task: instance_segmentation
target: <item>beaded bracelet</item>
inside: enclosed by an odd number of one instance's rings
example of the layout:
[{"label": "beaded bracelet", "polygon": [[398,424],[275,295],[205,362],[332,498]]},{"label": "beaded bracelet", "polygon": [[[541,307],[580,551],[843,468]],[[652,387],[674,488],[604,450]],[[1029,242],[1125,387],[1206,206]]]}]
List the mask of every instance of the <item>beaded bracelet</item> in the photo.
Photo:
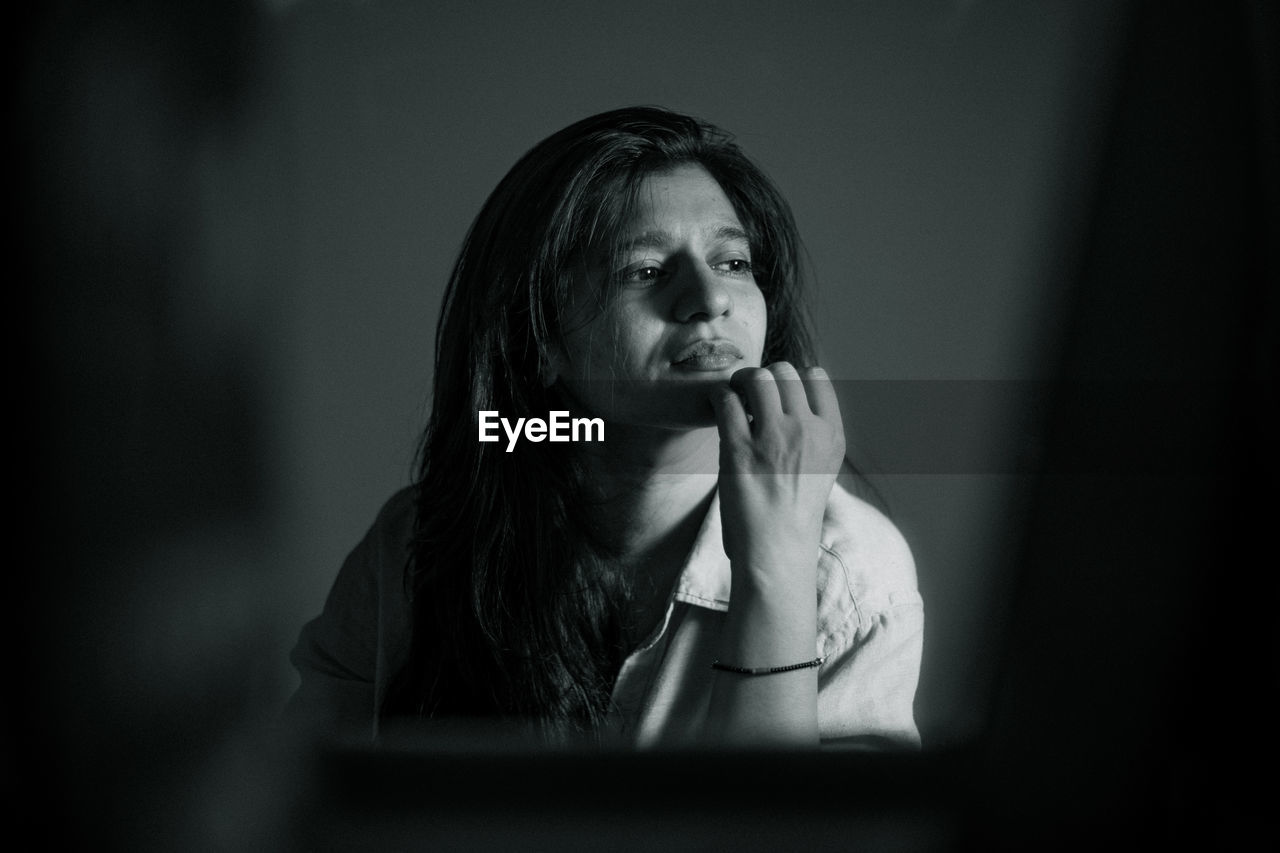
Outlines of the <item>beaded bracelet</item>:
[{"label": "beaded bracelet", "polygon": [[783,666],[750,668],[724,664],[717,660],[710,665],[712,669],[747,675],[763,675],[779,673],[807,668],[819,667],[825,660],[825,655],[809,661]]}]

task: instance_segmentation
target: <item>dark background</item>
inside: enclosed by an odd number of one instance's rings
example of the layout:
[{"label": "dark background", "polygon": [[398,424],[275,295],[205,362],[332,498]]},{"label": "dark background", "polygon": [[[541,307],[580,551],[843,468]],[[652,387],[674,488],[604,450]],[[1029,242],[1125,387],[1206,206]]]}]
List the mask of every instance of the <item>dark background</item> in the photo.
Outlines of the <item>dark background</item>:
[{"label": "dark background", "polygon": [[[286,652],[383,500],[406,482],[431,380],[430,348],[440,292],[465,229],[500,176],[534,142],[579,117],[623,104],[656,103],[699,115],[730,129],[790,198],[810,254],[823,363],[839,382],[853,452],[879,486],[916,556],[928,622],[917,714],[928,751],[967,749],[1000,733],[983,772],[1011,814],[1034,815],[1072,800],[1116,803],[1139,765],[1169,791],[1151,797],[1171,814],[1200,795],[1186,781],[1251,745],[1270,756],[1275,641],[1263,629],[1274,593],[1265,534],[1275,489],[1276,15],[1267,3],[952,2],[559,4],[358,2],[164,2],[50,3],[17,26],[13,81],[19,315],[32,317],[20,340],[17,467],[34,498],[16,518],[14,645],[23,651],[8,707],[7,781],[17,794],[54,805],[53,834],[103,836],[129,847],[236,846],[274,833],[292,778],[265,758],[260,735],[294,685]],[[1053,767],[1061,784],[1000,787],[1003,770]],[[1223,825],[1238,826],[1251,801],[1233,795]]]}]

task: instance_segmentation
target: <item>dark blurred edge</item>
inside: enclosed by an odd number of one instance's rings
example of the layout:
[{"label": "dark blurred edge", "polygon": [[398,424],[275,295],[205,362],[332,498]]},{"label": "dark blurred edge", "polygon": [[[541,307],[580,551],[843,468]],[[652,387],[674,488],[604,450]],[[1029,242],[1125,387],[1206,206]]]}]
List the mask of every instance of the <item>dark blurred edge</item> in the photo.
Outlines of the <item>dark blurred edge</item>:
[{"label": "dark blurred edge", "polygon": [[678,751],[662,752],[457,753],[336,749],[318,752],[312,790],[292,816],[290,838],[302,849],[594,851],[803,850],[809,851],[946,849],[953,844],[963,821],[954,786],[971,762],[961,753],[841,755],[759,751],[729,752]]},{"label": "dark blurred edge", "polygon": [[[1277,756],[1273,695],[1277,673],[1276,641],[1268,625],[1276,588],[1269,528],[1277,482],[1276,349],[1277,241],[1277,14],[1272,3],[1132,3],[1127,53],[1091,227],[1087,237],[1045,435],[1044,467],[1019,534],[1017,577],[1005,630],[1007,652],[976,774],[982,789],[971,837],[978,847],[1144,843],[1236,850],[1268,830],[1270,803],[1252,774],[1273,775]],[[1160,446],[1196,455],[1178,476],[1153,476],[1139,468],[1089,472],[1059,462],[1095,453],[1106,459],[1146,460]],[[1137,379],[1155,396],[1127,409],[1124,421],[1108,418],[1107,378]],[[1204,394],[1190,407],[1178,388],[1199,383]]]},{"label": "dark blurred edge", "polygon": [[[184,300],[205,283],[192,280],[192,257],[199,249],[199,171],[202,146],[234,137],[259,90],[273,32],[266,5],[250,0],[202,0],[178,4],[154,0],[57,0],[15,10],[9,83],[17,223],[15,244],[22,358],[19,376],[23,518],[16,529],[21,556],[11,567],[17,594],[6,627],[20,656],[6,706],[5,801],[12,810],[11,835],[42,849],[178,849],[192,845],[190,813],[200,805],[192,784],[224,745],[230,725],[244,713],[252,687],[243,649],[235,649],[221,670],[189,649],[164,648],[165,628],[189,624],[194,613],[157,613],[156,602],[175,597],[186,606],[216,608],[182,572],[226,572],[226,565],[163,565],[151,551],[194,530],[214,530],[208,547],[234,549],[239,531],[252,537],[262,517],[266,495],[260,367],[251,343],[234,335],[193,341],[183,323]],[[174,665],[186,654],[190,670]]]}]

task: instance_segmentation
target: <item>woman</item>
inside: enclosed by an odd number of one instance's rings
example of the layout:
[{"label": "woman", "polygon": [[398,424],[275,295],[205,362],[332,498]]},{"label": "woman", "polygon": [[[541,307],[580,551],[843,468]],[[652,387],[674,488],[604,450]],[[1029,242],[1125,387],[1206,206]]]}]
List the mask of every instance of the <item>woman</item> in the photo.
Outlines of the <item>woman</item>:
[{"label": "woman", "polygon": [[[835,482],[845,457],[837,394],[813,360],[800,301],[799,242],[788,204],[723,131],[688,116],[648,107],[614,110],[579,121],[536,145],[506,175],[472,224],[449,282],[437,331],[434,395],[415,484],[392,498],[340,572],[321,616],[306,625],[292,658],[303,679],[289,709],[328,729],[378,734],[392,720],[515,719],[553,741],[581,736],[639,744],[918,745],[912,711],[924,620],[910,551],[890,521]],[[512,426],[556,412],[599,421],[576,441],[550,441]]]}]

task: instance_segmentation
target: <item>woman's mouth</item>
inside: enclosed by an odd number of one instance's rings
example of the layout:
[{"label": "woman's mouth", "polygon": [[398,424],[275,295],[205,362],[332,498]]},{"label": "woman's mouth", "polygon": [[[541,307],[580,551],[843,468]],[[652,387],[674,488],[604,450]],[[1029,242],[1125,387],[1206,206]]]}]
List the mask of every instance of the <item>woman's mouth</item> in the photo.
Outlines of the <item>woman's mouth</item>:
[{"label": "woman's mouth", "polygon": [[678,370],[701,372],[722,371],[733,367],[743,360],[744,356],[738,347],[728,340],[717,339],[715,340],[699,340],[681,349],[672,360],[672,366]]}]

